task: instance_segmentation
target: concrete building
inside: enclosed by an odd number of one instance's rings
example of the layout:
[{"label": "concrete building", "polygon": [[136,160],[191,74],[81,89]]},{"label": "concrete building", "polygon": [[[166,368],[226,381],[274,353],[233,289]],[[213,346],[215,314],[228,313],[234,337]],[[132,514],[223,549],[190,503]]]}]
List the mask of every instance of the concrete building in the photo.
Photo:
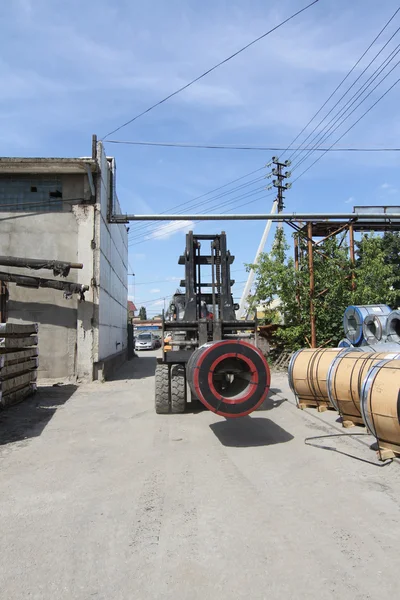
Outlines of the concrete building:
[{"label": "concrete building", "polygon": [[[127,345],[127,230],[124,224],[110,224],[109,219],[112,206],[121,213],[115,191],[115,161],[105,156],[101,142],[94,145],[92,158],[0,158],[0,255],[28,258],[54,259],[84,264],[83,270],[71,270],[67,280],[90,286],[83,303],[75,296],[67,299],[62,292],[43,288],[32,289],[9,283],[8,321],[16,323],[39,322],[39,350],[40,358],[39,377],[89,381],[105,376],[126,359]],[[32,275],[32,271],[24,269],[0,267],[0,271]],[[35,271],[34,275],[55,279],[49,271]]]}]

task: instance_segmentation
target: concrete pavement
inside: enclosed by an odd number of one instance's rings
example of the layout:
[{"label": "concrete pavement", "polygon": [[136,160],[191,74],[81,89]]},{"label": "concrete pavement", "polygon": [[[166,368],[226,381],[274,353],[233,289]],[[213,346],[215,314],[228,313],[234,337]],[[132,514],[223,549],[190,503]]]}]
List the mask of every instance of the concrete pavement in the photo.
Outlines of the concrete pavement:
[{"label": "concrete pavement", "polygon": [[[228,420],[204,411],[179,415],[155,415],[153,408],[155,353],[141,353],[139,358],[127,364],[114,382],[45,388],[37,397],[0,414],[0,449],[1,471],[0,498],[0,596],[8,600],[33,599],[121,600],[142,599],[206,600],[319,599],[363,600],[400,597],[400,583],[397,572],[400,543],[400,472],[398,460],[383,468],[369,448],[370,436],[325,438],[303,443],[307,437],[347,433],[336,421],[336,412],[298,411],[284,374],[273,374],[271,396],[261,410],[244,419]],[[356,427],[350,432],[365,433]]]}]

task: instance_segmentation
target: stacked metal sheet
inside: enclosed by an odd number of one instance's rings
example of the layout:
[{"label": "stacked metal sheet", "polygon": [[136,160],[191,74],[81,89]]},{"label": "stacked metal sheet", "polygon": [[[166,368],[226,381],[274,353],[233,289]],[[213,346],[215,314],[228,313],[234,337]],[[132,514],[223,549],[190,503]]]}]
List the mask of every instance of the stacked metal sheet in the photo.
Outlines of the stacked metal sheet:
[{"label": "stacked metal sheet", "polygon": [[38,324],[26,324],[0,323],[0,409],[21,401],[36,391],[37,384],[38,354]]}]

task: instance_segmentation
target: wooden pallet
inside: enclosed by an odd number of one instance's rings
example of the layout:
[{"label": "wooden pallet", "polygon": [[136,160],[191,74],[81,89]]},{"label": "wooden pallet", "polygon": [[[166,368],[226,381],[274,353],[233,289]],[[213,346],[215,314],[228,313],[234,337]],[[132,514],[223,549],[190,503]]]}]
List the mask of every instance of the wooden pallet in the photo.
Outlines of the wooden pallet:
[{"label": "wooden pallet", "polygon": [[274,366],[275,368],[286,369],[288,368],[292,354],[291,352],[282,352],[276,361],[275,360]]},{"label": "wooden pallet", "polygon": [[28,397],[32,395],[36,392],[37,388],[36,382],[31,382],[30,384],[16,390],[11,391],[5,395],[0,396],[0,409],[3,409],[7,407],[23,401]]},{"label": "wooden pallet", "polygon": [[33,370],[37,369],[38,365],[38,357],[33,357],[33,358],[12,364],[7,364],[1,367],[0,372],[0,380],[8,379],[13,376],[20,375]]},{"label": "wooden pallet", "polygon": [[382,461],[395,458],[400,458],[400,445],[390,443],[377,440],[377,447],[378,445],[377,455],[378,459]]},{"label": "wooden pallet", "polygon": [[345,428],[350,428],[356,426],[360,426],[365,427],[365,424],[362,418],[360,417],[355,416],[351,415],[345,415],[341,413],[339,413],[341,417],[342,421],[342,426]]},{"label": "wooden pallet", "polygon": [[38,333],[38,323],[26,324],[2,323],[0,323],[0,337],[7,336],[20,336],[24,337],[29,335]]},{"label": "wooden pallet", "polygon": [[38,323],[26,324],[0,323],[0,409],[21,401],[36,391],[36,385],[38,362]]},{"label": "wooden pallet", "polygon": [[0,352],[5,353],[10,349],[20,349],[32,346],[36,346],[38,343],[38,335],[31,335],[33,336],[15,337],[0,337]]},{"label": "wooden pallet", "polygon": [[300,399],[298,401],[298,407],[302,410],[306,408],[316,408],[318,412],[324,412],[328,410],[335,410],[329,402],[320,401],[316,400],[315,401],[308,399],[304,400]]}]

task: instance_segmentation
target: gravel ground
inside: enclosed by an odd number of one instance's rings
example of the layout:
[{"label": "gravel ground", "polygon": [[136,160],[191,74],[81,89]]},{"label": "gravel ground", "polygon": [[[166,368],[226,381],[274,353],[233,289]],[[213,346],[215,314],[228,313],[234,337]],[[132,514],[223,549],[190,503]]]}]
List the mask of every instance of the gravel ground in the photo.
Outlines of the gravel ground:
[{"label": "gravel ground", "polygon": [[[400,470],[398,461],[383,467],[369,447],[373,440],[367,436],[304,440],[309,437],[350,433],[342,429],[334,412],[298,411],[284,374],[273,374],[271,395],[259,412],[243,419],[227,420],[205,411],[176,415],[154,415],[153,404],[155,353],[143,353],[125,366],[114,381],[79,386],[43,387],[37,396],[0,414],[1,485],[0,490],[0,597],[9,600],[23,599],[186,600],[287,599],[322,600],[326,599],[359,600],[400,597],[400,582],[396,571],[400,549]],[[349,432],[366,433],[362,428],[354,428]]]}]

